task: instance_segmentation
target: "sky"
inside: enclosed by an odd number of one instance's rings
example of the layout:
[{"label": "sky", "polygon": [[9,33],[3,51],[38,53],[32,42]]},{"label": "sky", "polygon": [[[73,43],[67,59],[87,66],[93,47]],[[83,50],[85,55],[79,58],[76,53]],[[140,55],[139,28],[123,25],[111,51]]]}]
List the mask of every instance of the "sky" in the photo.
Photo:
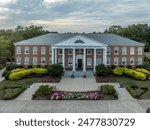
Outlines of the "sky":
[{"label": "sky", "polygon": [[13,29],[18,26],[22,26],[24,27],[32,25],[43,26],[47,30],[51,31],[66,32],[103,32],[107,28],[108,28],[112,25],[118,25],[125,26],[133,24],[141,24],[150,23],[150,0],[0,0],[0,29]]}]

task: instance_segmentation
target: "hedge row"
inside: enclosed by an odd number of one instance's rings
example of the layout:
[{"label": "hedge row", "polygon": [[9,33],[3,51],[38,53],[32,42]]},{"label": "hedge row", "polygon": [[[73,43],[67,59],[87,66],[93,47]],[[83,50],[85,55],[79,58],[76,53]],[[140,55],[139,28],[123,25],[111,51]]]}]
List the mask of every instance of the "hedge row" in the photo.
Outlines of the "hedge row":
[{"label": "hedge row", "polygon": [[132,77],[139,80],[146,80],[149,76],[150,74],[148,70],[147,72],[147,70],[142,68],[138,68],[135,70],[127,68],[119,67],[117,69],[116,67],[113,71],[114,74],[118,76],[122,76],[124,74],[130,77]]},{"label": "hedge row", "polygon": [[9,77],[10,80],[17,80],[29,77],[32,75],[42,75],[47,74],[47,69],[43,68],[34,68],[30,69],[16,69],[12,71],[11,72],[10,76]]}]

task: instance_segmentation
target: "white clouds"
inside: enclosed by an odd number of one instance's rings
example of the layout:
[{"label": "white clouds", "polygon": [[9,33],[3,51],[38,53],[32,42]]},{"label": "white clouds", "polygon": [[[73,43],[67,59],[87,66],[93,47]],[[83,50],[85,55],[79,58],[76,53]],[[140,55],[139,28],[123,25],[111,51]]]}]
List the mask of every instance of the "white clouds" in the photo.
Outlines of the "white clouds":
[{"label": "white clouds", "polygon": [[3,26],[9,27],[21,25],[22,26],[27,26],[33,24],[42,26],[50,30],[65,31],[80,31],[78,32],[87,31],[102,31],[111,25],[122,25],[142,23],[149,23],[150,19],[150,4],[149,0],[121,0],[122,1],[116,0],[61,0],[1,0],[4,1],[0,3],[0,20],[4,20],[3,25],[4,26],[0,25],[0,28],[5,27]]}]

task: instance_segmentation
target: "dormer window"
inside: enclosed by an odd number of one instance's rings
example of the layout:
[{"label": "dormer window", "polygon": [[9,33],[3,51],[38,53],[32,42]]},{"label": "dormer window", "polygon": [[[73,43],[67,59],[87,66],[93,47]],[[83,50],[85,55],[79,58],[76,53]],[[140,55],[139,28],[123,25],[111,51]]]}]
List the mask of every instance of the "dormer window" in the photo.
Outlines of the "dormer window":
[{"label": "dormer window", "polygon": [[82,44],[85,42],[81,40],[77,40],[73,43],[77,43]]}]

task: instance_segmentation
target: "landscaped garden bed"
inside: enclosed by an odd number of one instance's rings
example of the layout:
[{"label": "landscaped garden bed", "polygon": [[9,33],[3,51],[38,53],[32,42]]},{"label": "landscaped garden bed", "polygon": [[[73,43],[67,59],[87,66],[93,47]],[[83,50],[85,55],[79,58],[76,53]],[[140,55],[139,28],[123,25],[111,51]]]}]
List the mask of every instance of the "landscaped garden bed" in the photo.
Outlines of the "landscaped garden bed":
[{"label": "landscaped garden bed", "polygon": [[38,90],[34,93],[32,99],[35,100],[114,100],[118,99],[117,93],[116,92],[114,88],[112,87],[114,86],[107,86],[101,87],[104,89],[102,90],[94,91],[78,92],[73,92],[63,91],[53,90],[53,88],[48,86],[49,85],[43,85],[41,86],[40,86]]}]

